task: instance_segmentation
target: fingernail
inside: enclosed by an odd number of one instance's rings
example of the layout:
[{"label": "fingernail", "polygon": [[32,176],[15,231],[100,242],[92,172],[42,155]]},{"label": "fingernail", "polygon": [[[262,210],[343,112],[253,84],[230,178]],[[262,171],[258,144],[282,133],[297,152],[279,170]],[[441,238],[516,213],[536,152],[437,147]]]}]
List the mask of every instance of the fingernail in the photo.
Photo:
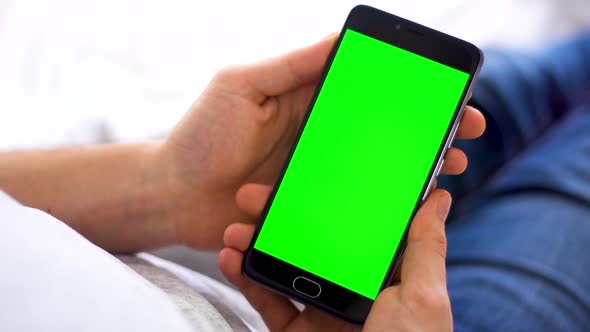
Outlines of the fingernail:
[{"label": "fingernail", "polygon": [[442,222],[445,222],[449,212],[452,200],[452,199],[449,193],[445,192],[446,193],[441,194],[438,200],[437,213]]}]

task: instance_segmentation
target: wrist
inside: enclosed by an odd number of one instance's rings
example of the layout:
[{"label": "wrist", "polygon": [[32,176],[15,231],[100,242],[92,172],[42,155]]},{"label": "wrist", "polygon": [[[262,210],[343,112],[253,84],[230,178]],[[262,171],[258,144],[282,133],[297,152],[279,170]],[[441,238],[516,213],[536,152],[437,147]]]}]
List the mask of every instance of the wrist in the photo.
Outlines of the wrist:
[{"label": "wrist", "polygon": [[[222,244],[222,234],[228,224],[225,215],[234,211],[233,206],[235,190],[231,190],[227,193],[219,190],[214,185],[218,182],[213,180],[213,185],[203,180],[202,175],[207,173],[207,169],[203,167],[207,162],[194,157],[199,153],[178,145],[174,142],[167,140],[159,145],[155,152],[153,174],[157,174],[155,178],[160,196],[161,204],[165,205],[163,217],[166,223],[174,226],[174,238],[173,243],[180,244],[203,250],[208,250],[220,248]],[[237,217],[231,217],[232,221],[240,219]]]},{"label": "wrist", "polygon": [[138,159],[139,165],[137,174],[139,186],[139,193],[137,197],[136,203],[129,207],[131,219],[136,219],[137,216],[143,219],[141,228],[146,239],[147,247],[158,247],[176,244],[179,242],[173,215],[175,202],[178,196],[172,174],[172,168],[169,161],[163,152],[163,142],[159,141],[142,143],[137,146]]}]

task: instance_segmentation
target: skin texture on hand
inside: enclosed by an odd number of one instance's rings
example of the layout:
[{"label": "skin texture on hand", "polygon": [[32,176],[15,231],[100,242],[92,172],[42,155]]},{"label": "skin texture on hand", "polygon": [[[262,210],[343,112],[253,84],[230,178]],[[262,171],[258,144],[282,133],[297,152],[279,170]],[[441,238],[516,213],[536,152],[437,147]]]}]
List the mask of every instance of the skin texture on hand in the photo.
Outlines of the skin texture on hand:
[{"label": "skin texture on hand", "polygon": [[[362,330],[367,332],[380,331],[452,331],[452,318],[446,283],[445,257],[446,253],[446,239],[444,225],[451,203],[451,197],[445,190],[435,190],[429,196],[415,217],[409,232],[407,246],[401,271],[401,278],[400,282],[383,290],[377,298]],[[271,331],[311,332],[316,331],[358,331],[362,328],[347,323],[311,307],[307,307],[301,312],[286,298],[246,279],[241,270],[242,260],[254,233],[255,226],[250,224],[234,224],[227,229],[224,235],[225,248],[220,252],[218,260],[221,269],[229,281],[236,285],[262,317]],[[253,216],[259,216],[271,191],[271,187],[260,185],[250,184],[241,188],[237,195],[238,205],[247,213]]]},{"label": "skin texture on hand", "polygon": [[250,182],[270,184],[274,182],[285,159],[318,80],[327,57],[334,43],[334,38],[328,38],[312,46],[257,64],[227,68],[218,73],[171,134],[162,147],[163,159],[168,161],[171,166],[171,185],[176,193],[174,221],[180,241],[196,248],[209,249],[221,247],[222,233],[229,224],[245,217],[236,207],[234,197],[240,185]]},{"label": "skin texture on hand", "polygon": [[[332,35],[318,43],[282,56],[255,64],[227,68],[218,73],[162,146],[161,155],[169,169],[170,192],[174,193],[171,218],[175,224],[177,237],[183,243],[199,249],[213,249],[221,247],[222,233],[228,225],[237,221],[256,222],[252,218],[239,210],[235,204],[234,196],[239,187],[247,183],[273,184],[294,142],[296,134],[322,72],[325,62],[337,36]],[[465,111],[456,138],[475,138],[484,131],[485,121],[479,111],[469,107]],[[446,154],[446,159],[442,172],[448,174],[457,174],[463,172],[467,165],[467,158],[461,150],[451,147]]]},{"label": "skin texture on hand", "polygon": [[[296,134],[337,35],[333,35],[318,43],[260,63],[228,68],[217,74],[170,135],[163,141],[132,144],[116,144],[43,150],[0,152],[0,188],[25,205],[43,210],[55,216],[104,249],[114,252],[133,252],[176,243],[183,243],[199,249],[215,249],[223,247],[222,236],[227,226],[236,222],[256,223],[256,218],[240,210],[235,201],[235,192],[246,183],[273,184],[295,139]],[[465,111],[457,133],[458,139],[471,139],[479,136],[485,128],[484,118],[477,110],[468,107]],[[467,158],[461,150],[452,148],[447,152],[442,173],[460,174],[467,165]]]}]

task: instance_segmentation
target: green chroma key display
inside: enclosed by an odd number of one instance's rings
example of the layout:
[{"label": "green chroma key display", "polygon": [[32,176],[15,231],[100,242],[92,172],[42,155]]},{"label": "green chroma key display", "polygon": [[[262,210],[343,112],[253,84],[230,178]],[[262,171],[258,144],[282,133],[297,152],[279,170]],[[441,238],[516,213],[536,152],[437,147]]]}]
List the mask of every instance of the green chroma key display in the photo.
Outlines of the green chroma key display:
[{"label": "green chroma key display", "polygon": [[261,229],[254,248],[371,299],[376,298],[429,173],[469,77],[466,73],[428,59],[349,29],[345,34]]}]

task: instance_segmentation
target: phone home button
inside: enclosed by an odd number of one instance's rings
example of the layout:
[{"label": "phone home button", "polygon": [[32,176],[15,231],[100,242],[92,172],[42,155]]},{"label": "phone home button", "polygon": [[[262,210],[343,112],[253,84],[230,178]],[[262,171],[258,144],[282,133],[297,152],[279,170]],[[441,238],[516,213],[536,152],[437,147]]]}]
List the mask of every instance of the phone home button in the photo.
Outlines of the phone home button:
[{"label": "phone home button", "polygon": [[311,280],[301,276],[297,276],[293,281],[293,289],[298,292],[302,294],[311,298],[316,298],[320,295],[321,291],[321,287],[318,283]]}]

